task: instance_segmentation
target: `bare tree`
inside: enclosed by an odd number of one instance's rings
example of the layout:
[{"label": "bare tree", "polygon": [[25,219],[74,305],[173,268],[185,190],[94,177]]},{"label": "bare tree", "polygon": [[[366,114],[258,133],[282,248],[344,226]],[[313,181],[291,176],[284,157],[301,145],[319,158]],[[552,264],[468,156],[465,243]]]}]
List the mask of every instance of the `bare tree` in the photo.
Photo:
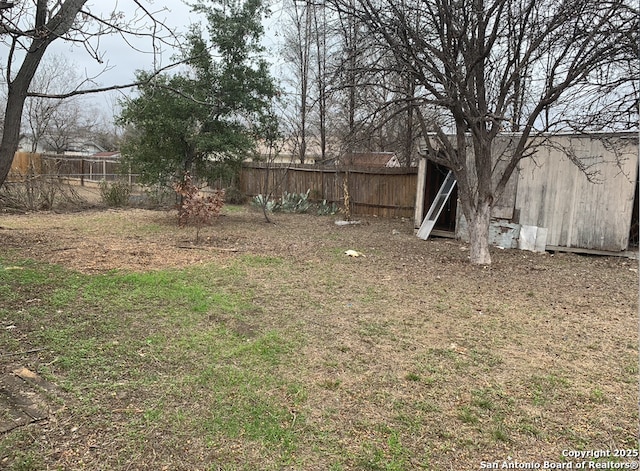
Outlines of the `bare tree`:
[{"label": "bare tree", "polygon": [[[417,152],[420,127],[415,117],[417,103],[415,99],[416,85],[413,77],[408,74],[403,74],[375,71],[375,67],[370,67],[365,63],[357,72],[359,87],[359,107],[358,120],[356,128],[356,141],[359,149],[373,151],[388,151],[397,153],[400,163],[405,166],[410,166]],[[423,116],[431,120],[432,116],[423,109]]]},{"label": "bare tree", "polygon": [[97,112],[92,113],[75,100],[70,102],[62,102],[60,107],[57,108],[52,115],[46,131],[42,136],[42,141],[46,149],[55,153],[60,154],[70,149],[75,145],[79,145],[87,141],[92,137],[97,125]]},{"label": "bare tree", "polygon": [[339,15],[336,22],[337,49],[335,53],[335,64],[331,71],[331,92],[337,104],[333,118],[340,123],[337,133],[341,141],[340,153],[344,164],[357,149],[358,131],[360,127],[361,95],[367,94],[365,84],[358,81],[362,77],[358,73],[358,69],[362,67],[363,48],[364,40],[359,23],[359,18],[354,13],[354,1],[345,0],[344,7],[348,14]]},{"label": "bare tree", "polygon": [[299,163],[305,163],[311,142],[317,143],[320,161],[326,160],[329,146],[328,128],[331,87],[331,71],[329,70],[330,50],[330,43],[335,34],[332,18],[327,17],[327,11],[324,5],[310,0],[292,0],[288,22],[291,27],[286,34],[282,52],[283,58],[292,72],[292,78],[288,81],[294,88],[295,102],[294,106],[295,112],[291,113],[292,126],[296,146],[295,153]]},{"label": "bare tree", "polygon": [[[392,59],[388,72],[405,74],[416,82],[416,117],[420,123],[430,159],[451,169],[457,178],[461,208],[469,227],[471,262],[478,264],[489,264],[488,234],[492,207],[500,197],[520,160],[532,154],[535,137],[568,129],[611,129],[637,121],[637,93],[632,84],[637,75],[638,9],[628,0],[455,0],[330,0],[341,15],[355,15],[370,39]],[[495,156],[494,140],[501,132],[519,130],[505,151]],[[428,123],[422,113],[423,106],[441,109],[447,119]]]},{"label": "bare tree", "polygon": [[105,105],[100,108],[100,110],[95,110],[97,118],[92,129],[92,134],[96,143],[106,151],[114,151],[119,150],[124,133],[124,129],[117,123],[117,119],[121,112],[121,107],[119,101],[122,91],[110,91],[104,97],[105,101]]},{"label": "bare tree", "polygon": [[310,1],[302,2],[295,0],[287,0],[287,9],[289,17],[286,22],[292,27],[285,30],[284,44],[282,50],[283,57],[288,64],[293,73],[293,80],[290,80],[295,88],[294,94],[296,102],[294,106],[296,111],[291,119],[295,142],[294,155],[299,162],[304,164],[307,158],[309,130],[308,120],[310,108],[310,69],[312,49],[312,23],[314,4]]},{"label": "bare tree", "polygon": [[[2,138],[0,142],[0,184],[4,183],[19,143],[22,117],[26,98],[30,96],[46,97],[51,95],[31,90],[33,79],[50,45],[55,41],[68,41],[81,44],[90,56],[100,62],[102,58],[98,47],[100,38],[106,34],[118,34],[126,38],[128,36],[148,37],[155,53],[162,39],[172,36],[154,16],[153,12],[140,0],[130,0],[137,8],[137,18],[125,18],[117,9],[104,16],[92,13],[88,0],[63,0],[52,2],[45,0],[17,0],[11,8],[0,10],[0,38],[8,49],[6,64],[3,70],[7,89]],[[94,83],[80,83],[76,89],[70,92],[53,96],[59,98],[119,88],[128,88],[136,84],[125,84],[102,87],[86,87]]]},{"label": "bare tree", "polygon": [[[31,139],[31,152],[36,152],[40,145],[71,141],[71,135],[75,134],[81,126],[80,122],[85,121],[81,97],[74,96],[66,99],[51,99],[43,97],[28,97],[25,102],[25,107],[23,115],[24,133]],[[32,81],[32,88],[44,94],[63,94],[73,91],[75,85],[81,82],[74,65],[61,55],[53,55],[48,58],[44,58]],[[56,149],[60,148],[59,144],[54,146]],[[86,127],[86,121],[82,127]]]},{"label": "bare tree", "polygon": [[313,26],[315,49],[315,78],[317,97],[317,117],[318,137],[320,149],[320,159],[323,163],[327,160],[328,144],[328,112],[330,94],[329,77],[328,69],[330,28],[325,5],[321,4],[314,6],[313,13]]}]

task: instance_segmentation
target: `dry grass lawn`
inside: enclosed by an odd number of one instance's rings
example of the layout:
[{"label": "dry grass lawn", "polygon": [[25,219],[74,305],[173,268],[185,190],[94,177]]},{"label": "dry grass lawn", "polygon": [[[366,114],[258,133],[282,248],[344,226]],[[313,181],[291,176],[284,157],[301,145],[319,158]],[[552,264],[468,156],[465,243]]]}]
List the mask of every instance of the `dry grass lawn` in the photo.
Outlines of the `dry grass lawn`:
[{"label": "dry grass lawn", "polygon": [[[275,224],[266,224],[259,213],[245,207],[230,207],[212,227],[202,230],[203,244],[193,245],[195,230],[177,228],[174,213],[139,210],[95,211],[66,214],[0,215],[0,310],[0,360],[5,374],[23,366],[61,387],[50,399],[48,418],[0,435],[0,465],[10,469],[114,469],[477,470],[486,462],[568,462],[562,451],[636,449],[638,432],[638,263],[624,258],[533,253],[495,249],[491,267],[470,266],[463,242],[440,239],[421,241],[414,236],[411,220],[372,220],[346,227],[335,226],[333,217],[274,215]],[[354,259],[343,255],[348,248],[365,254]]]}]

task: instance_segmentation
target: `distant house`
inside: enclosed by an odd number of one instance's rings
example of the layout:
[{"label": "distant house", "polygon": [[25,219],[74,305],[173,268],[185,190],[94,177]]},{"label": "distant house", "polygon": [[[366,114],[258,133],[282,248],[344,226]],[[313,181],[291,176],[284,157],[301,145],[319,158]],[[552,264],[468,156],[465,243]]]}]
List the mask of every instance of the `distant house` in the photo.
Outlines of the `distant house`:
[{"label": "distant house", "polygon": [[[529,242],[539,250],[563,250],[594,253],[624,252],[638,249],[638,133],[572,134],[548,136],[532,157],[522,160],[512,176],[502,196],[493,206],[490,233],[491,244],[508,248],[527,248],[522,245]],[[415,224],[419,228],[436,196],[449,169],[431,162],[426,155],[419,167],[416,201]],[[468,240],[467,225],[457,201],[457,192],[455,187],[434,226],[434,235],[453,235],[464,240]],[[513,138],[506,134],[496,139],[493,150],[496,155],[513,144]],[[577,160],[594,175],[591,182],[572,160]]]},{"label": "distant house", "polygon": [[93,156],[99,153],[104,152],[104,148],[94,142],[87,140],[80,140],[69,143],[69,144],[62,153],[68,156]]},{"label": "distant house", "polygon": [[[291,165],[300,163],[297,157],[291,153],[281,152],[276,155],[269,155],[266,151],[262,154],[258,154],[260,157],[249,157],[244,160],[246,162],[268,162],[271,164],[276,164]],[[313,156],[307,156],[305,163],[311,165],[317,163]]]},{"label": "distant house", "polygon": [[[394,168],[403,166],[394,152],[372,151],[358,152],[344,152],[344,142],[335,137],[328,137],[324,153],[317,139],[311,137],[306,143],[306,150],[304,164],[322,166],[350,166],[362,168]],[[278,164],[291,164],[296,165],[300,164],[299,149],[300,144],[297,139],[291,138],[283,142],[280,151],[274,155],[264,143],[258,143],[257,153],[260,158],[247,158],[245,162],[260,161]]]},{"label": "distant house", "polygon": [[400,163],[395,153],[391,152],[355,152],[346,154],[341,161],[342,165],[357,167],[378,168],[384,168],[401,167]]},{"label": "distant house", "polygon": [[[98,144],[88,139],[82,139],[80,138],[69,141],[57,152],[50,146],[43,144],[44,140],[42,137],[36,145],[36,153],[56,153],[61,155],[74,156],[88,156],[103,152],[105,149]],[[29,135],[22,135],[20,139],[17,151],[20,152],[31,152],[33,148],[34,140],[33,136]]]},{"label": "distant house", "polygon": [[[272,164],[281,164],[285,165],[296,164],[300,164],[297,148],[298,144],[295,139],[291,138],[284,141],[280,149],[276,152],[264,142],[259,141],[257,147],[257,156],[253,157],[248,157],[244,162],[268,162]],[[305,164],[313,164],[317,163],[315,158],[319,153],[319,149],[315,142],[309,142],[305,159]]]},{"label": "distant house", "polygon": [[122,157],[120,151],[105,151],[103,152],[98,152],[92,155],[91,154],[91,158],[108,160],[118,160]]},{"label": "distant house", "polygon": [[[18,145],[17,152],[21,152],[30,153],[33,151],[34,143],[33,135],[23,134],[20,137]],[[35,153],[42,153],[46,151],[45,147],[40,143],[36,143]]]}]

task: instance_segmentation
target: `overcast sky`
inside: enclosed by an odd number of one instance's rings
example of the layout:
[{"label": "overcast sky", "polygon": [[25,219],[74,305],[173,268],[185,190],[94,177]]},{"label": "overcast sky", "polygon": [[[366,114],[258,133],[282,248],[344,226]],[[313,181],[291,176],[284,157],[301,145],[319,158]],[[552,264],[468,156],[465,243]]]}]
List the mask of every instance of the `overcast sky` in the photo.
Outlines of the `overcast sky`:
[{"label": "overcast sky", "polygon": [[[83,48],[59,41],[54,42],[51,48],[52,52],[66,56],[76,66],[82,76],[93,77],[100,74],[96,80],[101,86],[131,83],[134,79],[135,70],[152,70],[154,65],[150,38],[138,39],[132,38],[136,48],[132,48],[122,37],[115,35],[101,37],[99,45],[99,50],[103,55],[104,64],[100,64],[87,53]],[[148,0],[145,4],[153,11],[158,12],[155,17],[180,34],[188,31],[191,24],[201,22],[201,16],[191,12],[191,8],[181,0]],[[89,4],[91,13],[102,13],[109,14],[114,8],[123,13],[126,18],[132,18],[136,16],[136,6],[132,0],[121,0],[116,3],[94,1]],[[266,24],[266,35],[270,36],[265,40],[265,44],[272,49],[276,48],[273,36],[273,20]],[[171,64],[171,57],[175,52],[167,48],[163,53],[160,66],[165,66]],[[105,97],[97,98],[98,103],[103,102]],[[276,56],[272,51],[270,58]]]},{"label": "overcast sky", "polygon": [[[99,41],[98,48],[104,59],[104,63],[100,64],[94,59],[80,46],[61,41],[55,41],[49,49],[53,52],[67,56],[82,71],[86,71],[87,75],[94,76],[108,66],[109,70],[102,74],[98,80],[102,85],[108,85],[132,81],[135,69],[149,69],[153,68],[150,40],[131,38],[141,51],[137,51],[128,45],[123,38],[117,35],[111,36],[102,36]],[[168,10],[157,14],[160,20],[165,21],[167,25],[181,31],[185,31],[196,16],[190,13],[190,9],[179,0],[158,0],[153,3],[154,10],[161,10],[165,5]],[[117,10],[122,11],[127,18],[132,18],[135,14],[135,9],[132,1],[124,0],[117,3]],[[91,13],[104,13],[113,8],[113,2],[108,2],[110,7],[90,5]],[[170,53],[162,60],[168,62]]]}]

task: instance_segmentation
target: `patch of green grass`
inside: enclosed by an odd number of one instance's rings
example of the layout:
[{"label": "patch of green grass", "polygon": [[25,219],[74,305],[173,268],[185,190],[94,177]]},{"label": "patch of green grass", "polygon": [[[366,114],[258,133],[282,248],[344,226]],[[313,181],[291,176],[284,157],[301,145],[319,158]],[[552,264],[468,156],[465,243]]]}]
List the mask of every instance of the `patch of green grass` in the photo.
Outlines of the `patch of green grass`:
[{"label": "patch of green grass", "polygon": [[458,409],[457,417],[461,422],[468,424],[476,424],[480,421],[474,410],[468,406],[463,406]]},{"label": "patch of green grass", "polygon": [[242,213],[246,212],[246,206],[242,205],[232,204],[226,204],[223,208],[223,213],[233,214],[234,213]]},{"label": "patch of green grass", "polygon": [[639,370],[638,359],[633,357],[629,357],[625,364],[627,366],[623,366],[623,380],[627,383],[634,384],[638,384],[638,374]]},{"label": "patch of green grass", "polygon": [[[260,311],[251,301],[252,293],[241,275],[248,265],[268,266],[281,263],[274,259],[249,258],[233,269],[206,266],[182,270],[164,270],[146,273],[110,273],[98,275],[82,275],[49,265],[24,262],[21,270],[0,271],[0,281],[7,282],[21,305],[37,293],[39,301],[24,305],[20,320],[29,319],[29,342],[43,347],[51,358],[38,370],[78,399],[74,414],[90,423],[93,417],[108,416],[110,410],[143,410],[139,413],[125,414],[117,440],[126,437],[127,449],[140,450],[148,446],[151,431],[158,428],[176,432],[185,427],[195,436],[204,436],[211,444],[240,439],[266,445],[262,454],[275,456],[284,464],[296,448],[297,437],[293,425],[304,426],[304,414],[291,412],[305,403],[304,388],[278,376],[277,368],[297,345],[296,336],[272,330],[246,338],[227,326],[225,320]],[[11,469],[43,469],[37,455],[24,446],[22,451],[7,451],[1,456],[11,456]],[[11,339],[0,336],[0,350],[12,352],[21,346]],[[174,405],[190,399],[186,411]],[[123,405],[116,403],[120,394],[128,402]],[[3,306],[2,313],[11,311]]]},{"label": "patch of green grass", "polygon": [[441,407],[437,402],[430,400],[420,400],[415,405],[416,409],[426,413],[437,413],[441,412]]},{"label": "patch of green grass", "polygon": [[405,375],[405,379],[408,381],[417,382],[421,380],[421,376],[415,373],[411,372]]},{"label": "patch of green grass", "polygon": [[483,409],[487,411],[493,411],[496,407],[492,398],[489,390],[484,389],[482,390],[478,390],[472,391],[472,405],[480,409]]},{"label": "patch of green grass", "polygon": [[235,347],[225,349],[223,358],[227,361],[239,365],[254,366],[260,368],[273,368],[279,365],[281,361],[293,348],[293,343],[283,338],[278,332],[271,331],[251,340],[235,336],[234,335]]},{"label": "patch of green grass", "polygon": [[591,402],[599,404],[602,404],[606,402],[606,397],[604,393],[600,388],[596,387],[597,388],[592,389],[590,393],[590,397],[589,398]]},{"label": "patch of green grass", "polygon": [[280,257],[267,256],[248,254],[244,254],[239,257],[239,260],[243,266],[255,268],[279,266],[283,264],[283,259]]},{"label": "patch of green grass", "polygon": [[493,441],[510,442],[510,431],[505,422],[505,416],[510,415],[514,415],[513,400],[506,395],[499,387],[488,387],[486,388],[471,390],[471,399],[469,403],[458,407],[457,412],[458,419],[465,424],[473,425],[481,423],[490,425],[484,426],[478,430],[482,434],[484,439]]},{"label": "patch of green grass", "polygon": [[386,298],[385,297],[384,293],[380,291],[378,287],[372,286],[367,286],[364,291],[364,292],[361,296],[361,302],[367,304],[372,304],[379,303]]},{"label": "patch of green grass", "polygon": [[7,469],[9,471],[36,471],[40,470],[42,465],[42,461],[35,452],[24,452],[18,451]]},{"label": "patch of green grass", "polygon": [[410,464],[410,459],[411,454],[403,444],[398,433],[392,432],[388,438],[387,443],[389,451],[389,459],[385,469],[390,471],[395,470],[401,471],[407,469]]},{"label": "patch of green grass", "polygon": [[247,310],[251,310],[252,306],[247,298],[251,290],[241,293],[218,288],[222,285],[232,286],[242,277],[233,270],[221,269],[210,267],[187,270],[171,270],[143,273],[122,274],[115,272],[91,278],[82,289],[82,297],[85,302],[99,306],[102,311],[120,309],[129,312],[143,310],[150,318],[154,314],[165,315],[172,312],[180,315],[180,321],[188,324],[190,320],[198,319],[198,316],[184,316],[184,311],[197,314],[207,313],[211,311],[231,313],[236,313]]},{"label": "patch of green grass", "polygon": [[546,404],[553,399],[565,388],[569,385],[569,382],[565,379],[553,373],[541,376],[535,375],[531,377],[528,384],[530,388],[533,404],[539,406]]},{"label": "patch of green grass", "polygon": [[355,458],[356,464],[356,469],[375,471],[404,471],[412,468],[411,463],[411,453],[403,444],[399,434],[393,430],[384,430],[380,442],[370,441],[365,441],[362,445],[358,454]]},{"label": "patch of green grass", "polygon": [[280,385],[276,379],[268,375],[258,376],[255,369],[241,369],[230,365],[211,368],[196,378],[195,388],[191,389],[191,394],[206,400],[209,409],[195,419],[194,425],[207,433],[212,441],[245,436],[253,440],[270,443],[274,445],[281,444],[289,450],[294,440],[294,434],[289,426],[293,421],[293,416],[285,401],[281,403],[276,396],[272,397],[266,392],[274,388],[287,387],[284,384]]},{"label": "patch of green grass", "polygon": [[41,455],[35,449],[22,450],[22,444],[34,442],[37,439],[26,429],[17,429],[8,434],[3,434],[2,440],[0,440],[0,457],[2,457],[2,469],[9,471],[38,471],[45,468]]},{"label": "patch of green grass", "polygon": [[497,441],[505,442],[506,443],[510,442],[510,438],[507,430],[504,424],[498,424],[496,427],[491,430],[492,437]]},{"label": "patch of green grass", "polygon": [[363,337],[369,337],[369,338],[389,335],[389,326],[388,322],[372,321],[363,320],[359,322],[360,327],[358,333]]}]

